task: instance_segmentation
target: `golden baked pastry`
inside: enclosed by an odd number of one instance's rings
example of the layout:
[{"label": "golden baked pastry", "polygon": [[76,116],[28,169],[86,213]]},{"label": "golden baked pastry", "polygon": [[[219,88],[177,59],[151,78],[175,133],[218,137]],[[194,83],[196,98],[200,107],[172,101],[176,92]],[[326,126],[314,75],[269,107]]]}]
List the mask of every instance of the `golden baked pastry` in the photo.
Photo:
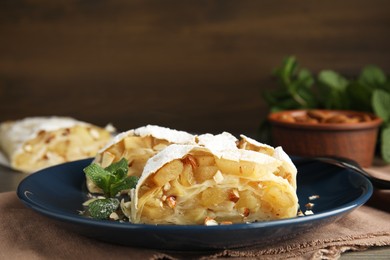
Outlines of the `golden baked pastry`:
[{"label": "golden baked pastry", "polygon": [[95,156],[100,149],[112,138],[111,132],[107,129],[103,128],[67,117],[31,117],[20,120],[4,122],[0,124],[0,149],[3,155],[4,163],[12,168],[23,172],[30,173],[46,167],[62,163]]},{"label": "golden baked pastry", "polygon": [[[115,162],[119,161],[122,158],[126,158],[129,163],[128,176],[140,176],[148,159],[169,145],[174,143],[181,144],[195,144],[195,136],[183,131],[180,131],[154,125],[148,125],[121,133],[114,137],[113,140],[100,150],[95,159],[94,162],[104,168]],[[88,177],[87,179],[87,187],[90,192],[95,193],[100,193],[101,189],[96,186]]]},{"label": "golden baked pastry", "polygon": [[[131,203],[122,204],[122,209],[132,223],[165,224],[176,224],[180,225],[191,224],[230,223],[238,223],[269,220],[295,217],[298,209],[298,201],[295,184],[296,169],[281,148],[274,149],[270,146],[269,154],[251,150],[237,148],[237,143],[229,134],[225,134],[214,136],[209,134],[197,137],[198,144],[192,145],[183,145],[173,144],[168,146],[147,161],[136,188],[131,190]],[[288,169],[292,171],[289,178],[284,178],[284,172]]]}]

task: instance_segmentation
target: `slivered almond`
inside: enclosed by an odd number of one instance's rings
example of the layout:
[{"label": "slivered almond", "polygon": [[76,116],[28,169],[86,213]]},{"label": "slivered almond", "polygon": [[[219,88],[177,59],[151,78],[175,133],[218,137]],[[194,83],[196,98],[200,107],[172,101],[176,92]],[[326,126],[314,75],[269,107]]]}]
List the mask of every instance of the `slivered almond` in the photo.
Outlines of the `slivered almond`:
[{"label": "slivered almond", "polygon": [[214,181],[217,183],[221,183],[224,179],[224,178],[221,172],[220,171],[216,171],[218,172],[213,176]]},{"label": "slivered almond", "polygon": [[31,152],[32,150],[32,146],[28,144],[29,145],[25,145],[24,147],[24,150],[27,152]]},{"label": "slivered almond", "polygon": [[204,221],[204,224],[207,226],[214,226],[218,225],[218,222],[213,219],[214,218],[206,217]]},{"label": "slivered almond", "polygon": [[308,197],[310,201],[311,200],[314,200],[320,198],[320,196],[318,195],[313,195]]},{"label": "slivered almond", "polygon": [[313,215],[314,214],[312,210],[307,210],[303,213],[306,215]]},{"label": "slivered almond", "polygon": [[242,210],[240,211],[242,211],[241,215],[244,217],[248,217],[250,213],[250,209],[248,208],[242,208]]},{"label": "slivered almond", "polygon": [[55,135],[53,134],[51,134],[46,138],[45,143],[48,144],[55,138]]},{"label": "slivered almond", "polygon": [[164,191],[168,191],[171,187],[171,185],[168,181],[163,187],[163,188]]},{"label": "slivered almond", "polygon": [[109,219],[114,220],[118,220],[119,218],[118,214],[116,212],[112,212],[109,217]]},{"label": "slivered almond", "polygon": [[169,207],[173,209],[174,208],[176,207],[176,197],[174,196],[168,196],[166,200]]},{"label": "slivered almond", "polygon": [[314,207],[314,203],[308,203],[305,205],[306,209],[310,210]]},{"label": "slivered almond", "polygon": [[99,132],[95,129],[91,128],[90,130],[89,128],[89,132],[92,137],[96,140],[99,139],[100,135]]},{"label": "slivered almond", "polygon": [[228,196],[229,200],[235,203],[239,200],[240,196],[239,197],[239,193],[237,189],[233,189],[229,191]]},{"label": "slivered almond", "polygon": [[191,165],[193,169],[196,169],[198,166],[198,164],[195,157],[191,155],[187,155],[182,161],[184,162],[182,163],[189,164]]},{"label": "slivered almond", "polygon": [[69,128],[65,128],[62,133],[62,136],[68,136],[70,133],[71,132]]}]

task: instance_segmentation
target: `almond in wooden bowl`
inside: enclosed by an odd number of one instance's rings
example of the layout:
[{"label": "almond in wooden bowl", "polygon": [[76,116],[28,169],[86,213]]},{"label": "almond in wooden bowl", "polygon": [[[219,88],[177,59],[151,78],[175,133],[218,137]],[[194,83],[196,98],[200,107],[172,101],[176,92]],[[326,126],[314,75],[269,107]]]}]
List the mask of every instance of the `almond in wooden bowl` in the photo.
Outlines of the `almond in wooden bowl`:
[{"label": "almond in wooden bowl", "polygon": [[335,156],[342,157],[354,160],[363,167],[367,167],[371,165],[373,160],[377,138],[378,130],[383,120],[372,114],[364,112],[335,110],[290,110],[279,112],[271,113],[268,118],[272,127],[272,138],[275,145],[280,145],[288,154],[299,156]]}]

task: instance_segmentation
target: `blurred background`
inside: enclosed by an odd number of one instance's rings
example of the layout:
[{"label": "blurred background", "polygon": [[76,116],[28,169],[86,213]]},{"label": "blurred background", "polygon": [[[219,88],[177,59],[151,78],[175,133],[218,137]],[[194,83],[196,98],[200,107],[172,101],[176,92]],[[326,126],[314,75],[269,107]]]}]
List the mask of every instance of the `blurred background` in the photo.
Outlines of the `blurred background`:
[{"label": "blurred background", "polygon": [[390,2],[385,0],[311,1],[225,1],[144,1],[73,0],[65,1],[37,0],[1,0],[0,5],[0,121],[33,116],[52,115],[69,116],[103,126],[110,122],[120,131],[148,124],[155,124],[198,133],[228,131],[234,134],[242,133],[255,137],[261,120],[268,114],[268,108],[261,95],[262,91],[273,88],[277,85],[271,73],[287,55],[295,55],[301,63],[315,72],[324,69],[333,69],[347,75],[356,76],[365,64],[374,64],[381,67],[386,73],[390,73]]}]

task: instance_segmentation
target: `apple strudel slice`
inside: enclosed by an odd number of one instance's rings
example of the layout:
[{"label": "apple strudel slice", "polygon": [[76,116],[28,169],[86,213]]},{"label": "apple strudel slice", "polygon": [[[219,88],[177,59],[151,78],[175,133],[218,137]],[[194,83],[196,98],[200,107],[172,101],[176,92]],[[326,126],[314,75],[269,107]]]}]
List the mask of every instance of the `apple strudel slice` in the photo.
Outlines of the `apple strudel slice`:
[{"label": "apple strudel slice", "polygon": [[192,224],[207,224],[211,220],[215,223],[240,223],[296,217],[298,208],[298,200],[295,188],[285,179],[278,174],[284,162],[282,158],[276,158],[267,154],[249,150],[234,148],[209,150],[207,142],[202,145],[180,145],[172,144],[148,160],[136,187],[130,191],[131,202],[122,205],[122,209],[133,223],[164,224],[175,224],[179,225]]},{"label": "apple strudel slice", "polygon": [[97,153],[112,137],[110,130],[103,128],[67,117],[31,117],[20,120],[14,121],[8,121],[0,124],[0,148],[6,160],[3,162],[12,168],[23,172],[30,173],[46,167],[62,163],[95,156]]},{"label": "apple strudel slice", "polygon": [[[129,130],[119,134],[113,138],[113,140],[100,150],[95,159],[94,162],[104,168],[121,159],[124,158],[129,162],[128,175],[131,176],[140,176],[148,159],[169,145],[174,143],[181,144],[195,144],[195,136],[184,131],[180,131],[164,127],[153,125],[147,125],[139,128]],[[101,189],[96,186],[88,177],[87,179],[87,187],[90,192],[95,193],[100,193]]]}]

